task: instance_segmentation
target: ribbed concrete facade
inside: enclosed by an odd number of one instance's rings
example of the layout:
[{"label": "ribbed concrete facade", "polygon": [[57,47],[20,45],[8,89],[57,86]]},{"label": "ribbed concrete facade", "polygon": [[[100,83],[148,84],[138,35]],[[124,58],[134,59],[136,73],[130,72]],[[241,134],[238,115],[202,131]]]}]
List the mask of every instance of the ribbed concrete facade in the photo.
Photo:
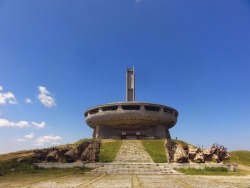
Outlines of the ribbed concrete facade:
[{"label": "ribbed concrete facade", "polygon": [[116,139],[123,138],[138,138],[136,139],[145,138],[154,138],[158,139],[165,138],[171,138],[169,131],[166,127],[162,126],[157,126],[146,129],[138,129],[134,130],[122,129],[115,129],[110,127],[102,126],[97,126],[94,131],[93,133],[93,137],[96,138],[104,138],[102,139],[108,138],[112,138]]},{"label": "ribbed concrete facade", "polygon": [[177,121],[178,113],[175,109],[165,106],[157,104],[138,102],[119,102],[117,103],[112,103],[94,107],[86,111],[84,115],[85,115],[86,121],[89,126],[94,129],[93,137],[96,138],[149,138],[170,138],[169,129],[175,125]]}]

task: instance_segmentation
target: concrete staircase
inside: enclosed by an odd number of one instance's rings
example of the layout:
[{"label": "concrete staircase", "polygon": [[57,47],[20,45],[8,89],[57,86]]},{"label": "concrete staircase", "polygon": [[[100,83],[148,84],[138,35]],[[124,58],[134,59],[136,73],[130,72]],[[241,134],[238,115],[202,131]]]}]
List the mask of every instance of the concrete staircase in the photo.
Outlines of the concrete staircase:
[{"label": "concrete staircase", "polygon": [[144,174],[152,175],[169,174],[180,174],[176,171],[171,169],[167,163],[154,163],[152,159],[149,155],[145,150],[140,140],[123,140],[122,145],[117,154],[114,161],[111,163],[100,163],[92,164],[98,167],[89,172],[87,173],[94,174],[103,174],[101,173],[110,174],[128,174],[132,175],[137,174],[135,175]]},{"label": "concrete staircase", "polygon": [[140,140],[122,140],[122,144],[115,158],[114,163],[150,163],[154,163],[152,159],[149,155],[145,150]]}]

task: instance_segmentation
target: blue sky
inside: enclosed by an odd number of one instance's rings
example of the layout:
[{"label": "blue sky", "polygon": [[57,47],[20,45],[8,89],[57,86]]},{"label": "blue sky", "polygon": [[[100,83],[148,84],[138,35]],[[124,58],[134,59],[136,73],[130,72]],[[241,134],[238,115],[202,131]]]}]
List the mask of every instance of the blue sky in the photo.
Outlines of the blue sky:
[{"label": "blue sky", "polygon": [[91,137],[93,131],[85,123],[83,111],[93,106],[110,102],[125,101],[125,74],[127,66],[135,66],[136,76],[136,101],[159,103],[172,107],[180,111],[177,125],[170,130],[172,137],[184,140],[195,145],[208,147],[214,143],[218,143],[226,146],[231,150],[245,149],[250,150],[250,47],[250,0],[181,0],[177,1],[169,0],[76,0],[72,1],[60,0],[29,0],[17,1],[0,0],[0,144],[0,153],[33,148],[45,147],[55,144],[62,144],[71,143],[82,138]]}]

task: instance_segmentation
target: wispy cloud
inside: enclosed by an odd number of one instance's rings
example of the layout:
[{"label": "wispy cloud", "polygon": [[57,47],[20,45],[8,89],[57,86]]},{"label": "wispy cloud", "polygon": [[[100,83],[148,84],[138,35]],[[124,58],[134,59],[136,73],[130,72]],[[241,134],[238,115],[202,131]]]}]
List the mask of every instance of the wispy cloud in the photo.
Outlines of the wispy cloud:
[{"label": "wispy cloud", "polygon": [[141,2],[141,0],[135,0],[136,4],[137,3]]},{"label": "wispy cloud", "polygon": [[10,121],[6,119],[0,119],[0,128],[3,127],[17,127],[19,128],[30,127],[32,126],[38,128],[42,128],[46,127],[46,123],[44,122],[38,123],[34,122],[30,123],[27,121],[22,121],[16,122]]},{"label": "wispy cloud", "polygon": [[26,135],[25,134],[25,138],[29,139],[33,139],[34,137],[34,133],[31,133]]},{"label": "wispy cloud", "polygon": [[30,104],[34,103],[33,102],[30,98],[26,98],[25,101],[25,103]]},{"label": "wispy cloud", "polygon": [[47,136],[42,136],[36,139],[36,141],[35,145],[41,146],[45,144],[45,143],[54,144],[58,144],[60,143],[56,143],[63,138],[59,136],[49,135]]},{"label": "wispy cloud", "polygon": [[20,142],[25,142],[26,140],[27,139],[19,138],[15,141]]},{"label": "wispy cloud", "polygon": [[17,101],[14,94],[11,92],[7,92],[5,93],[1,91],[3,91],[3,87],[1,85],[0,88],[0,105],[11,104],[17,104]]},{"label": "wispy cloud", "polygon": [[25,134],[24,138],[19,138],[15,140],[18,142],[26,142],[28,140],[32,140],[34,137],[34,133],[31,133],[26,135]]},{"label": "wispy cloud", "polygon": [[30,126],[29,122],[25,121],[13,122],[6,119],[0,119],[0,127],[20,127],[18,128],[28,127]]},{"label": "wispy cloud", "polygon": [[38,89],[40,93],[39,92],[38,98],[42,104],[46,107],[50,108],[54,106],[56,106],[56,102],[54,97],[51,94],[46,88],[47,87],[41,86],[39,86]]},{"label": "wispy cloud", "polygon": [[36,127],[39,128],[45,128],[46,127],[46,123],[44,122],[39,123],[33,122],[31,124]]}]

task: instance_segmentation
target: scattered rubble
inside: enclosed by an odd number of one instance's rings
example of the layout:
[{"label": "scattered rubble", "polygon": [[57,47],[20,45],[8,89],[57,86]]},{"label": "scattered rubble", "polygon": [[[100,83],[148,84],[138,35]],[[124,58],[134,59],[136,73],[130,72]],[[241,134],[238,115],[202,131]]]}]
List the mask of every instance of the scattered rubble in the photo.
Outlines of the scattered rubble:
[{"label": "scattered rubble", "polygon": [[218,164],[230,158],[229,154],[227,152],[227,148],[221,145],[217,144],[213,144],[210,148],[206,149],[197,148],[190,145],[183,145],[180,143],[176,141],[169,139],[168,139],[165,145],[168,152],[169,158],[169,163],[174,163],[172,162],[181,163],[193,162],[204,163],[210,161],[216,160]]},{"label": "scattered rubble", "polygon": [[33,156],[32,157],[37,159],[41,161],[52,162],[66,162],[71,163],[80,160],[84,162],[98,162],[99,160],[99,156],[101,143],[100,140],[91,140],[89,141],[84,141],[80,144],[74,147],[68,145],[64,148],[59,148],[53,147],[46,149],[40,149],[34,150]]}]

